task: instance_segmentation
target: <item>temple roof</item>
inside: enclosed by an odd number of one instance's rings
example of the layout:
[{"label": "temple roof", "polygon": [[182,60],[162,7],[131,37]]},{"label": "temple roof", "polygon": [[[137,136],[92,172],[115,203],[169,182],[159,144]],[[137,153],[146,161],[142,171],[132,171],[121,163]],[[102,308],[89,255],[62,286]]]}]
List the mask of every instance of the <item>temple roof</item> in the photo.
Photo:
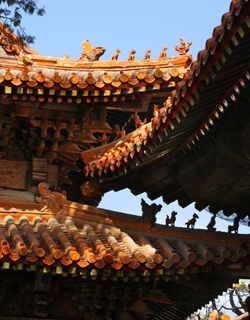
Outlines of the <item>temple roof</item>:
[{"label": "temple roof", "polygon": [[[66,276],[72,277],[71,286],[75,286],[75,279],[81,279],[82,283],[106,288],[106,282],[115,282],[118,290],[125,285],[130,288],[132,283],[147,282],[147,288],[143,300],[149,304],[145,314],[142,319],[147,319],[149,313],[158,319],[159,307],[162,313],[169,313],[169,319],[182,319],[183,315],[188,316],[194,309],[199,307],[218,295],[240,276],[247,275],[250,258],[249,236],[229,233],[165,226],[153,223],[143,213],[142,217],[106,210],[68,201],[63,194],[49,191],[48,186],[43,182],[38,187],[40,194],[36,195],[25,191],[0,191],[1,214],[0,231],[1,250],[0,255],[0,265],[6,276],[13,271],[47,274],[62,277],[62,286]],[[127,310],[140,314],[142,306],[134,306],[129,303],[131,307]],[[141,299],[135,289],[131,289],[136,297],[134,302]],[[184,297],[189,290],[189,308]],[[207,288],[205,293],[202,288],[207,281]],[[92,289],[93,299],[96,295]],[[155,209],[155,204],[150,206]],[[38,282],[35,287],[39,288]]]},{"label": "temple roof", "polygon": [[[80,59],[71,59],[66,55],[61,58],[45,56],[40,55],[26,44],[19,43],[16,39],[19,39],[14,34],[7,30],[0,23],[1,31],[1,64],[0,81],[1,85],[20,88],[34,88],[32,94],[37,95],[43,95],[42,89],[49,89],[49,96],[65,96],[67,91],[67,96],[78,100],[78,105],[80,99],[87,99],[87,103],[97,102],[114,95],[133,95],[134,92],[143,92],[155,90],[172,86],[171,81],[177,80],[182,78],[192,60],[192,56],[186,53],[188,50],[181,52],[181,55],[169,57],[165,53],[156,58],[145,57],[143,60],[136,60],[129,57],[127,61],[119,61],[117,57],[108,61],[99,61],[99,57],[92,57],[96,49],[105,52],[105,48],[100,47],[94,48],[87,40],[83,41],[83,52]],[[25,93],[23,90],[17,90],[17,94]],[[87,51],[85,43],[87,41]],[[64,94],[61,92],[65,90]]]},{"label": "temple roof", "polygon": [[[28,46],[17,41],[16,36],[2,27],[1,33],[2,45],[0,55],[0,83],[1,125],[3,129],[0,135],[0,155],[2,159],[0,165],[4,171],[4,175],[8,175],[6,168],[11,167],[16,178],[16,182],[9,183],[10,179],[4,178],[0,186],[4,188],[23,190],[30,190],[42,181],[48,182],[51,188],[59,186],[66,190],[70,200],[89,204],[97,206],[103,193],[97,190],[94,195],[84,191],[89,179],[84,176],[83,169],[85,165],[80,158],[81,152],[100,145],[106,145],[110,142],[116,140],[133,131],[141,123],[146,123],[152,116],[154,104],[162,104],[169,96],[176,84],[182,79],[192,60],[192,56],[187,53],[187,48],[178,55],[171,57],[166,56],[165,47],[157,59],[148,56],[141,60],[135,60],[133,56],[129,57],[127,61],[120,61],[116,58],[109,61],[99,61],[99,52],[106,50],[101,47],[94,48],[86,39],[83,43],[83,53],[79,59],[70,59],[66,55],[62,58],[43,56],[34,51]],[[22,168],[25,172],[16,169],[22,160]],[[29,171],[33,171],[30,181]]]},{"label": "temple roof", "polygon": [[[223,209],[226,216],[236,212],[243,218],[246,216],[249,205],[249,197],[244,193],[243,189],[247,182],[245,178],[248,174],[244,163],[248,162],[248,143],[246,137],[249,122],[248,111],[249,83],[250,78],[249,67],[249,5],[247,1],[233,1],[230,6],[230,11],[222,16],[222,24],[214,29],[212,38],[206,40],[206,48],[198,53],[197,60],[191,64],[190,69],[172,92],[170,96],[162,106],[154,106],[154,116],[149,123],[145,124],[132,133],[122,138],[118,143],[114,142],[108,146],[82,152],[82,157],[86,165],[85,174],[91,177],[98,190],[119,190],[128,186],[135,195],[146,192],[151,199],[162,196],[166,204],[179,199],[180,205],[184,207],[194,201],[199,210],[209,206],[213,213]],[[241,180],[240,184],[234,183],[237,179]],[[229,169],[233,162],[234,171]],[[236,139],[241,142],[237,147]],[[237,171],[236,166],[242,167]]]},{"label": "temple roof", "polygon": [[[112,88],[114,90],[117,88],[126,88],[126,85],[132,88],[149,84],[153,85],[154,83],[158,84],[167,82],[173,78],[179,77],[182,78],[193,57],[189,55],[167,57],[163,59],[159,59],[124,61],[86,61],[74,60],[67,58],[58,58],[46,57],[38,55],[19,55],[15,62],[7,60],[5,64],[7,70],[1,72],[2,77],[1,81],[8,80],[16,86],[35,87],[39,85],[45,88],[79,90],[83,89],[91,91],[95,90]],[[25,64],[29,66],[26,70],[22,70]]]},{"label": "temple roof", "polygon": [[[161,196],[166,203],[178,200],[183,207],[195,201],[199,210],[209,206],[214,213],[223,209],[227,216],[235,212],[244,218],[248,207],[247,181],[248,143],[247,137],[248,123],[247,101],[249,89],[248,47],[249,37],[249,3],[244,0],[231,3],[228,13],[223,15],[221,25],[215,28],[211,39],[207,40],[205,49],[199,52],[197,60],[190,65],[192,58],[186,51],[183,38],[179,50],[180,56],[167,57],[165,53],[157,58],[134,60],[133,49],[127,61],[120,61],[113,58],[109,61],[97,61],[106,48],[91,46],[86,39],[83,43],[85,50],[79,59],[43,57],[27,46],[22,51],[19,44],[10,50],[4,41],[14,36],[2,29],[2,42],[0,80],[2,119],[1,149],[2,165],[7,165],[4,161],[27,160],[26,171],[33,170],[32,182],[27,181],[21,186],[28,190],[44,179],[53,187],[59,185],[67,191],[70,199],[95,205],[99,203],[101,195],[110,190],[120,190],[128,187],[136,195],[146,191],[151,200]],[[34,170],[39,160],[44,161],[42,170]],[[47,173],[53,171],[57,173],[49,183]],[[4,188],[13,188],[5,179]],[[232,162],[234,170],[229,170]],[[240,145],[236,143],[237,139],[241,141]]]},{"label": "temple roof", "polygon": [[[105,313],[106,319],[182,319],[218,295],[241,277],[248,277],[250,256],[249,236],[237,234],[237,222],[249,212],[249,93],[250,73],[249,69],[250,5],[248,1],[238,0],[231,3],[228,14],[223,15],[221,25],[215,28],[211,39],[207,40],[205,50],[199,52],[197,60],[190,65],[192,57],[182,50],[180,56],[135,60],[132,51],[128,61],[92,61],[106,49],[101,47],[93,48],[89,43],[83,42],[90,50],[84,51],[79,60],[41,56],[28,46],[9,41],[14,35],[3,29],[1,35],[0,68],[0,157],[1,178],[0,183],[0,266],[5,277],[1,284],[3,305],[1,315],[15,315],[22,309],[10,310],[15,302],[24,306],[25,315],[40,317],[69,318],[69,312],[76,319],[102,320]],[[137,216],[96,208],[103,193],[112,190],[119,190],[127,187],[136,195],[146,191],[151,200],[161,196],[167,204],[177,199],[183,207],[194,201],[199,210],[209,205],[212,212],[222,209],[227,215],[237,212],[235,224],[229,227],[228,233],[218,232],[210,226],[207,231],[155,224],[155,215],[162,207],[155,204],[142,206],[142,216]]]},{"label": "temple roof", "polygon": [[49,191],[46,184],[41,183],[40,191],[43,195],[35,197],[32,193],[0,191],[1,209],[1,254],[0,261],[6,262],[6,269],[17,263],[23,266],[33,264],[63,268],[74,265],[77,272],[90,266],[102,269],[110,266],[115,270],[156,270],[163,268],[167,272],[171,269],[174,274],[186,269],[188,274],[195,267],[198,273],[200,268],[207,267],[208,271],[219,265],[229,265],[238,261],[246,261],[249,253],[248,242],[248,236],[210,231],[176,228],[154,224],[144,216],[140,217],[97,208],[68,201],[61,193]]}]

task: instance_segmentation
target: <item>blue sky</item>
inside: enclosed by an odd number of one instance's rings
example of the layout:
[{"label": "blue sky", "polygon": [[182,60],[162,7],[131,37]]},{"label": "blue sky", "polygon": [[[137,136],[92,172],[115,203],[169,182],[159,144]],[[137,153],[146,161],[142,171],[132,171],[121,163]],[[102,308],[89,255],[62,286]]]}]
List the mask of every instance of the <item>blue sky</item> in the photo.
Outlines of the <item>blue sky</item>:
[{"label": "blue sky", "polygon": [[[175,2],[167,0],[129,0],[125,1],[113,0],[99,0],[93,1],[77,0],[69,1],[63,0],[43,1],[39,0],[40,7],[45,4],[46,13],[43,17],[31,16],[25,17],[23,22],[27,33],[35,36],[36,40],[32,47],[42,55],[58,57],[68,54],[70,58],[78,59],[82,51],[82,41],[87,38],[92,45],[105,47],[106,51],[100,60],[109,60],[118,47],[121,51],[119,59],[126,60],[131,50],[136,50],[136,59],[142,59],[147,49],[151,48],[151,57],[156,58],[164,46],[168,46],[167,55],[169,56],[178,54],[173,48],[178,44],[181,36],[186,42],[193,41],[190,51],[195,61],[199,51],[204,49],[206,40],[211,37],[214,27],[220,25],[222,15],[229,10],[230,0],[180,0]],[[101,208],[133,214],[141,214],[141,207],[140,203],[142,196],[149,204],[153,202],[164,205],[161,211],[157,216],[157,223],[164,223],[166,215],[174,210],[178,211],[176,226],[184,226],[186,222],[196,211],[200,217],[197,221],[196,228],[205,229],[212,215],[204,211],[199,213],[192,205],[183,209],[179,207],[177,203],[167,205],[159,198],[153,201],[149,200],[145,193],[136,197],[127,190],[119,192],[110,192],[105,195],[100,205]],[[217,230],[226,231],[228,223],[217,218]],[[240,226],[240,232],[248,232],[249,228]]]}]

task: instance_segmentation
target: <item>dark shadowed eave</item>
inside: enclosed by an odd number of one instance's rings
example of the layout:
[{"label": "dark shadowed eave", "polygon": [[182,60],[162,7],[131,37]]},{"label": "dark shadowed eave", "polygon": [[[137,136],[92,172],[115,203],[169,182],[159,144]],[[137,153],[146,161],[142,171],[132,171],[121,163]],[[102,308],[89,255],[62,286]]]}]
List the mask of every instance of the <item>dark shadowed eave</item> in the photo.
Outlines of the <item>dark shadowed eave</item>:
[{"label": "dark shadowed eave", "polygon": [[[78,305],[85,305],[79,296],[68,296],[73,288],[81,287],[81,292],[88,295],[89,301],[93,301],[92,311],[109,309],[113,300],[120,305],[125,294],[126,305],[121,305],[122,314],[131,313],[146,319],[150,316],[160,320],[160,315],[168,315],[168,319],[181,319],[220,294],[241,277],[247,277],[249,270],[250,252],[248,235],[230,234],[212,231],[172,227],[149,223],[142,217],[101,209],[68,201],[63,195],[47,190],[47,194],[35,197],[29,192],[1,191],[0,196],[1,203],[0,244],[0,266],[5,277],[10,282],[10,276],[15,275],[12,281],[21,285],[20,275],[28,283],[34,278],[45,277],[53,279],[53,284],[60,280],[62,288],[67,288],[64,294],[68,302],[77,298]],[[108,297],[102,295],[97,299],[98,288],[109,293]],[[40,288],[41,295],[35,305],[44,300],[43,292],[44,288]],[[39,290],[39,282],[35,282],[34,290]],[[53,302],[50,310],[56,310],[57,305]],[[111,295],[116,292],[123,292],[123,295]],[[114,308],[113,314],[120,312]],[[126,296],[129,291],[131,296]],[[85,312],[89,309],[85,306]]]},{"label": "dark shadowed eave", "polygon": [[[198,189],[192,190],[185,181],[180,181],[178,174],[186,170],[199,167],[202,163],[194,162],[187,165],[185,161],[192,157],[199,159],[199,153],[205,153],[196,146],[205,149],[206,160],[212,164],[214,155],[217,151],[204,143],[209,137],[211,146],[218,144],[223,145],[223,141],[212,143],[220,134],[221,130],[230,125],[229,118],[235,119],[234,130],[238,127],[243,131],[247,126],[247,101],[249,93],[249,54],[250,22],[249,13],[250,7],[248,1],[239,1],[231,3],[229,12],[222,16],[222,24],[214,29],[212,38],[207,40],[205,49],[198,53],[197,61],[192,63],[190,72],[186,73],[182,81],[177,84],[177,88],[172,92],[170,97],[162,107],[155,110],[155,115],[150,122],[116,143],[108,146],[103,154],[99,148],[99,160],[91,159],[91,152],[83,152],[82,157],[87,165],[85,171],[89,175],[98,189],[103,191],[118,190],[129,187],[135,195],[146,191],[151,200],[163,195],[164,201],[168,203],[178,199],[183,207],[195,201],[200,209],[213,204],[217,211],[224,208],[230,214],[237,210],[243,217],[246,213],[247,204],[242,205],[239,200],[226,204],[220,203],[220,195],[214,200],[210,194],[209,199],[201,199]],[[241,121],[241,116],[246,118],[245,125]],[[240,102],[240,106],[235,117],[235,110]],[[200,179],[208,179],[203,177],[201,172]],[[200,162],[204,160],[200,155]],[[183,158],[183,162],[178,161]],[[96,148],[95,155],[98,153]]]}]

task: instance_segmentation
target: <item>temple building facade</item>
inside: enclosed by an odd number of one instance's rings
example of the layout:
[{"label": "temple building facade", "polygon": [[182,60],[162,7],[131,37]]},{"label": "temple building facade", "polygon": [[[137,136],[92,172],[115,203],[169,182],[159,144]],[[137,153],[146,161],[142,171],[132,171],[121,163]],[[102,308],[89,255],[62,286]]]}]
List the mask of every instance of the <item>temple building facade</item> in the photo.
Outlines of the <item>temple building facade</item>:
[{"label": "temple building facade", "polygon": [[[148,49],[143,60],[136,60],[133,49],[126,61],[119,60],[119,48],[109,61],[99,59],[105,51],[105,47],[93,47],[88,40],[83,40],[83,50],[79,60],[43,56],[21,41],[1,23],[0,28],[0,269],[0,319],[27,319],[141,320],[184,319],[197,309],[216,297],[241,278],[249,278],[250,262],[250,245],[249,234],[238,234],[239,223],[250,219],[250,141],[250,114],[249,110],[250,92],[250,3],[246,0],[234,0],[206,43],[205,49],[199,52],[196,61],[189,53],[190,43],[181,38],[175,56],[167,57],[165,46],[156,58],[152,58]],[[152,201],[161,196],[166,204],[176,201],[183,207],[195,202],[197,212],[208,207],[212,215],[206,230],[195,229],[196,214],[188,220],[185,228],[175,227],[175,212],[170,213],[165,225],[156,224],[156,215],[163,208],[155,203],[149,204],[142,198],[140,216],[97,208],[105,192],[129,188],[135,196],[145,192]],[[221,211],[225,217],[233,217],[227,233],[215,230],[215,218]]]}]

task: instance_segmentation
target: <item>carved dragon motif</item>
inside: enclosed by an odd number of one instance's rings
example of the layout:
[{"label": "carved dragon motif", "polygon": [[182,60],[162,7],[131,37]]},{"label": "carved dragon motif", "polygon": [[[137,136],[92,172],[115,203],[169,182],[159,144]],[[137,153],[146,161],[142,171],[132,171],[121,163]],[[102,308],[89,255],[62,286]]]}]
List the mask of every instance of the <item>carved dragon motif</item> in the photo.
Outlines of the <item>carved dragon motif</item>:
[{"label": "carved dragon motif", "polygon": [[183,38],[180,38],[180,41],[181,45],[179,46],[175,46],[175,50],[178,51],[180,55],[182,55],[186,54],[189,50],[189,49],[192,44],[192,42],[187,42],[186,46]]},{"label": "carved dragon motif", "polygon": [[144,223],[152,226],[155,224],[156,220],[156,214],[162,209],[162,205],[158,205],[154,203],[150,205],[146,203],[144,199],[141,199],[142,212],[142,216],[140,219],[140,221]]},{"label": "carved dragon motif", "polygon": [[79,60],[88,61],[98,61],[100,57],[101,56],[105,53],[106,49],[104,47],[98,46],[100,47],[95,47],[90,44],[88,40],[84,40],[82,43],[83,51],[81,55]]},{"label": "carved dragon motif", "polygon": [[49,186],[46,182],[41,182],[38,186],[38,191],[40,195],[40,197],[36,196],[35,198],[35,202],[40,203],[42,208],[41,209],[42,212],[51,212],[56,213],[60,210],[62,202],[66,201],[66,195],[63,194],[58,192],[52,191],[49,190]]}]

